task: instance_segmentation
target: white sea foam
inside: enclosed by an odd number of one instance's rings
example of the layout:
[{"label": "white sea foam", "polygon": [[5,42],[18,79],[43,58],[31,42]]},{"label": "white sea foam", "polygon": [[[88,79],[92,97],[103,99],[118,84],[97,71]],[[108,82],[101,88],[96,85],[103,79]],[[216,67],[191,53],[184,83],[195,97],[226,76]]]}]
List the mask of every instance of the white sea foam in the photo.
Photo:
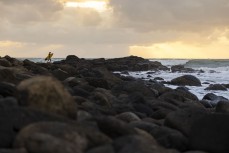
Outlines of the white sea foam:
[{"label": "white sea foam", "polygon": [[[200,79],[202,85],[201,87],[187,86],[190,90],[193,93],[200,99],[202,99],[205,94],[209,93],[213,93],[219,96],[224,96],[224,97],[229,99],[229,91],[210,91],[204,90],[205,88],[209,86],[209,84],[205,84],[203,83],[218,84],[229,84],[229,66],[225,65],[225,67],[217,67],[215,66],[214,68],[210,67],[210,68],[205,65],[204,67],[198,67],[193,69],[200,70],[204,70],[204,73],[173,73],[170,71],[159,71],[155,73],[150,74],[151,76],[152,77],[147,77],[149,74],[146,72],[150,72],[151,71],[135,72],[129,72],[130,75],[136,78],[144,79],[146,80],[153,79],[156,77],[160,77],[164,79],[166,81],[171,81],[171,80],[180,76],[190,74],[188,75],[193,75]],[[173,65],[184,65],[189,61],[187,60],[159,60],[163,65],[170,67]],[[165,85],[172,88],[177,88],[177,86],[171,85]],[[153,60],[153,61],[157,61],[158,60]]]}]

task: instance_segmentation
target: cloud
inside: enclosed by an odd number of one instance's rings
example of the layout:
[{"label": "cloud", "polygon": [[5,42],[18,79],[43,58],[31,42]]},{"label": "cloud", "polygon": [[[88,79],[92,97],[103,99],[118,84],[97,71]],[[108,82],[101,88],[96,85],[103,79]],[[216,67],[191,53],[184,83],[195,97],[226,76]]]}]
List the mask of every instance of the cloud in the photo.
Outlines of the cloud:
[{"label": "cloud", "polygon": [[140,31],[163,30],[187,31],[198,32],[203,30],[207,30],[218,27],[229,27],[229,20],[228,16],[229,12],[229,0],[217,0],[219,1],[211,0],[194,0],[190,1],[186,0],[146,0],[142,1],[138,0],[110,0],[110,5],[112,5],[115,13],[118,18],[118,25],[121,26],[134,29]]}]

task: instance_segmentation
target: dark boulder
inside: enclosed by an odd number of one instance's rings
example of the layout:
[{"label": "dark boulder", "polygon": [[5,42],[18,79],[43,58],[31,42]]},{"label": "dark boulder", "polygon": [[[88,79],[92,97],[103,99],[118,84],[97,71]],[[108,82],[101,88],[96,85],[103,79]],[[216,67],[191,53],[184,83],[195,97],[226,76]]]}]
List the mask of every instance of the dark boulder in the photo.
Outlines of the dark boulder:
[{"label": "dark boulder", "polygon": [[52,75],[59,80],[62,81],[70,77],[70,74],[69,74],[65,71],[61,69],[54,69],[56,70],[52,71]]},{"label": "dark boulder", "polygon": [[99,88],[110,89],[110,87],[108,81],[102,78],[101,78],[88,77],[84,79],[88,82],[88,84],[94,87]]},{"label": "dark boulder", "polygon": [[186,86],[184,85],[192,86],[201,86],[201,83],[199,79],[192,75],[186,75],[179,77],[172,80],[171,79],[171,84],[176,85]]},{"label": "dark boulder", "polygon": [[204,90],[218,90],[227,91],[227,89],[224,85],[218,84],[210,84],[209,87],[208,87]]},{"label": "dark boulder", "polygon": [[229,100],[226,98],[222,96],[218,96],[212,93],[210,93],[206,94],[203,98],[203,100],[208,101],[214,108],[216,106],[218,102],[223,101],[228,102]]},{"label": "dark boulder", "polygon": [[189,107],[181,109],[180,109],[169,114],[165,119],[165,120],[164,124],[169,127],[172,128],[176,129],[183,133],[184,135],[189,136],[190,134],[191,127],[195,121],[202,117],[203,116],[209,113],[206,109],[199,107]]},{"label": "dark boulder", "polygon": [[23,62],[15,58],[9,57],[11,56],[6,55],[4,58],[10,62],[12,66],[22,66],[23,64]]},{"label": "dark boulder", "polygon": [[229,113],[229,101],[219,101],[216,106],[215,111],[219,113]]},{"label": "dark boulder", "polygon": [[15,72],[14,71],[14,70],[6,68],[0,68],[0,82],[7,82],[16,84],[20,81],[17,77]]},{"label": "dark boulder", "polygon": [[165,149],[164,149],[157,144],[156,140],[152,137],[147,137],[136,135],[131,135],[127,136],[121,137],[117,139],[116,139],[114,143],[114,147],[117,152],[118,153],[155,153],[168,153],[170,152]]},{"label": "dark boulder", "polygon": [[72,126],[69,124],[58,122],[38,122],[40,123],[35,123],[27,126],[20,131],[15,140],[14,145],[15,148],[25,148],[30,152],[49,152],[64,153],[62,152],[71,153],[82,153],[86,148],[88,144],[85,134],[79,131],[76,127]]},{"label": "dark boulder", "polygon": [[4,58],[0,58],[0,66],[9,67],[13,66],[12,65],[8,60]]},{"label": "dark boulder", "polygon": [[8,97],[13,96],[11,97],[16,97],[18,93],[17,88],[16,89],[15,85],[9,83],[3,82],[1,82],[0,85],[0,95],[4,97]]},{"label": "dark boulder", "polygon": [[1,136],[0,143],[0,148],[7,148],[12,147],[13,141],[15,138],[15,137],[20,130],[26,126],[32,123],[43,121],[53,121],[68,122],[68,119],[58,116],[43,112],[36,110],[26,108],[16,107],[9,106],[9,105],[5,103],[1,103],[0,112],[0,138]]},{"label": "dark boulder", "polygon": [[114,149],[112,145],[108,144],[109,145],[104,145],[93,148],[86,152],[87,153],[115,153]]},{"label": "dark boulder", "polygon": [[57,80],[51,77],[39,76],[41,77],[36,77],[26,80],[22,81],[17,87],[19,91],[20,96],[19,99],[19,103],[24,106],[27,106],[31,108],[38,109],[49,112],[55,113],[61,115],[67,116],[72,118],[76,118],[76,112],[77,108],[72,96],[66,91],[61,83]]},{"label": "dark boulder", "polygon": [[228,153],[229,151],[229,136],[228,138],[229,133],[228,128],[229,130],[229,115],[227,114],[212,114],[205,116],[193,123],[190,133],[190,149],[197,150],[201,150],[206,151],[212,153]]},{"label": "dark boulder", "polygon": [[40,66],[37,64],[33,62],[28,60],[29,59],[27,59],[23,61],[23,66],[31,72],[35,74],[44,75],[50,75],[50,71],[49,73],[48,69],[44,68],[45,67]]},{"label": "dark boulder", "polygon": [[183,151],[187,149],[188,143],[188,141],[186,137],[180,132],[176,130],[163,126],[159,126],[155,124],[143,121],[137,121],[135,122],[131,122],[129,125],[133,127],[141,129],[149,133],[156,139],[159,144],[166,148],[171,148]]},{"label": "dark boulder", "polygon": [[191,73],[196,72],[194,69],[190,68],[185,68],[184,65],[175,65],[171,67],[171,71],[174,72],[187,73]]}]

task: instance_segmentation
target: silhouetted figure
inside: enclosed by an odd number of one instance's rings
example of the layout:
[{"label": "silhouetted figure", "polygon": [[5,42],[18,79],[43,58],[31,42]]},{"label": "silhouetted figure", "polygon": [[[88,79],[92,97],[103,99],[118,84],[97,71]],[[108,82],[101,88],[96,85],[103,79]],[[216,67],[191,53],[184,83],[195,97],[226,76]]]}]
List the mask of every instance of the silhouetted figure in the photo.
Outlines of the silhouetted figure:
[{"label": "silhouetted figure", "polygon": [[47,62],[51,62],[51,59],[53,55],[53,53],[49,52],[48,56],[45,58],[45,62],[47,59]]}]

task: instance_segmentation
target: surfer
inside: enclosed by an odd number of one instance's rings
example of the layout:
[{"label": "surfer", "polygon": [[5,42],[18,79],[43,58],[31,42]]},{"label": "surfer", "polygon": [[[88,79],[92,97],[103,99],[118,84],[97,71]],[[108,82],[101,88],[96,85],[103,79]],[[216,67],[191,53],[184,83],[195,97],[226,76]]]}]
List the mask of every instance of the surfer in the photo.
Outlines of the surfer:
[{"label": "surfer", "polygon": [[49,52],[48,56],[45,58],[45,62],[47,59],[47,62],[51,62],[51,59],[53,55],[53,53]]}]

